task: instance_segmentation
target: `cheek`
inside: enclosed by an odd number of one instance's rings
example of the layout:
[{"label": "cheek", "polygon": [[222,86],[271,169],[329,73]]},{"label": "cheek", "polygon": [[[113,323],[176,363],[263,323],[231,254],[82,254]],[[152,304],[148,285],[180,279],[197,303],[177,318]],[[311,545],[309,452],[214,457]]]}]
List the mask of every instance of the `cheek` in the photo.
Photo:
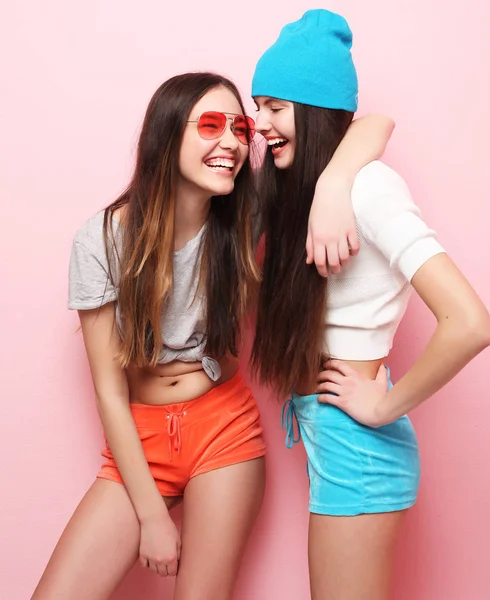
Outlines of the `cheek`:
[{"label": "cheek", "polygon": [[249,155],[249,150],[250,152],[249,146],[242,145],[239,149],[239,153],[240,159],[239,157],[240,163],[240,168],[241,168]]},{"label": "cheek", "polygon": [[285,123],[284,128],[285,134],[289,141],[293,143],[294,143],[295,139],[295,130],[294,123],[292,123],[290,119],[287,119]]},{"label": "cheek", "polygon": [[181,171],[185,171],[188,166],[194,159],[196,152],[196,141],[190,138],[190,136],[184,136],[180,150],[179,157],[179,162]]},{"label": "cheek", "polygon": [[200,138],[196,139],[184,139],[181,148],[179,157],[181,168],[195,168],[197,163],[202,163],[206,156],[212,152],[214,144]]}]

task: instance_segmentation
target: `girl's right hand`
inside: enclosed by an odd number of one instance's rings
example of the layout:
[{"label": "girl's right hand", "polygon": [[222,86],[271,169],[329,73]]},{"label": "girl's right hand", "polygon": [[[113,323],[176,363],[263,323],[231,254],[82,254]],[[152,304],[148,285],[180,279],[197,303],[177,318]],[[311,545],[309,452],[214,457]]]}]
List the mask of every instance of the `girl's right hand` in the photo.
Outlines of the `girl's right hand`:
[{"label": "girl's right hand", "polygon": [[307,264],[315,263],[318,273],[327,278],[329,270],[331,274],[338,274],[349,261],[350,256],[356,255],[359,250],[359,241],[355,216],[352,206],[350,182],[328,178],[324,174],[317,183],[314,197],[310,211],[306,244]]},{"label": "girl's right hand", "polygon": [[179,533],[173,521],[167,513],[141,522],[141,530],[139,554],[140,563],[143,567],[147,567],[162,577],[173,576],[177,574],[181,548],[181,542]]}]

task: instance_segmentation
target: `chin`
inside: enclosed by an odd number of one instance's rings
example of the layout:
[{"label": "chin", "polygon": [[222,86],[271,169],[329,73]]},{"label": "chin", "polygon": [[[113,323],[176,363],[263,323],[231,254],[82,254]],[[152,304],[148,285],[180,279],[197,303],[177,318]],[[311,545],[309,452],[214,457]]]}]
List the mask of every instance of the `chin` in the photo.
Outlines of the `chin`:
[{"label": "chin", "polygon": [[290,168],[292,163],[292,160],[284,159],[283,157],[279,157],[279,158],[274,160],[274,164],[276,168],[281,170],[285,170]]},{"label": "chin", "polygon": [[276,157],[274,157],[274,163],[275,167],[281,170],[285,170],[290,168],[292,165],[294,157],[294,154],[292,157],[290,151],[289,153],[289,150],[287,154],[282,154]]},{"label": "chin", "polygon": [[220,185],[216,185],[208,186],[208,189],[211,195],[216,196],[227,195],[233,192],[234,186],[234,182],[230,182],[224,183]]}]

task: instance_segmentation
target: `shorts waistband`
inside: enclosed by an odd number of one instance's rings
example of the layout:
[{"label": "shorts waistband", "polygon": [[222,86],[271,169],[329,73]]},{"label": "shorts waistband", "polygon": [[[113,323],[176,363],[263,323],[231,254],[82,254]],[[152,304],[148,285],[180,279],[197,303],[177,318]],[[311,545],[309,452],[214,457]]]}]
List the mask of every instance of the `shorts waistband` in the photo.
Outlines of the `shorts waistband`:
[{"label": "shorts waistband", "polygon": [[[298,394],[298,393],[293,391],[288,401],[285,402],[292,401],[296,409],[296,405],[300,405],[303,403],[308,403],[314,401],[316,401],[320,393],[305,395]],[[393,386],[391,378],[391,373],[390,369],[388,365],[384,364],[384,366],[387,372],[388,386],[388,391],[390,391]],[[336,395],[331,392],[326,392],[329,394]]]},{"label": "shorts waistband", "polygon": [[136,426],[142,429],[148,429],[154,431],[167,431],[169,438],[170,461],[172,459],[172,451],[180,453],[182,442],[182,428],[189,424],[206,419],[212,419],[216,412],[220,410],[222,404],[228,404],[241,392],[246,394],[248,389],[240,372],[240,370],[227,381],[215,387],[205,394],[194,399],[185,402],[162,405],[131,404],[130,407]]},{"label": "shorts waistband", "polygon": [[[298,416],[298,411],[301,417],[302,408],[309,404],[317,402],[319,394],[317,393],[303,396],[292,391],[290,398],[286,400],[282,407],[281,420],[282,429],[286,431],[285,443],[288,448],[292,448],[294,444],[298,443],[301,439],[301,431]],[[390,369],[386,364],[385,367],[387,371],[388,387],[388,392],[393,387]]]},{"label": "shorts waistband", "polygon": [[213,388],[203,395],[188,401],[176,403],[159,405],[138,404],[134,403],[130,404],[130,408],[137,425],[143,427],[148,426],[155,427],[162,418],[162,426],[166,415],[187,415],[188,412],[192,414],[193,419],[199,419],[209,415],[213,408],[226,402],[237,393],[248,388],[240,371],[239,371],[228,380]]}]

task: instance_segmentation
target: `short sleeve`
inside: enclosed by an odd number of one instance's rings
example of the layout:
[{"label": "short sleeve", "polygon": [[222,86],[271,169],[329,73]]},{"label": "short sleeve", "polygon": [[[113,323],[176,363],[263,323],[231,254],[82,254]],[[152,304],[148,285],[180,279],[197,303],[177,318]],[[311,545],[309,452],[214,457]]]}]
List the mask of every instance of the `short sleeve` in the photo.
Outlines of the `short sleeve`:
[{"label": "short sleeve", "polygon": [[102,233],[102,229],[95,239],[87,223],[83,228],[78,231],[73,242],[69,267],[69,293],[68,308],[75,310],[86,310],[98,308],[117,299],[117,293],[109,275],[109,270]]},{"label": "short sleeve", "polygon": [[408,186],[397,173],[382,163],[375,161],[361,170],[355,181],[352,193],[354,210],[360,230],[365,238],[379,249],[389,262],[391,268],[401,271],[409,282],[418,269],[432,257],[445,251],[436,238],[436,233],[426,225],[421,216],[421,212],[412,199]]}]

